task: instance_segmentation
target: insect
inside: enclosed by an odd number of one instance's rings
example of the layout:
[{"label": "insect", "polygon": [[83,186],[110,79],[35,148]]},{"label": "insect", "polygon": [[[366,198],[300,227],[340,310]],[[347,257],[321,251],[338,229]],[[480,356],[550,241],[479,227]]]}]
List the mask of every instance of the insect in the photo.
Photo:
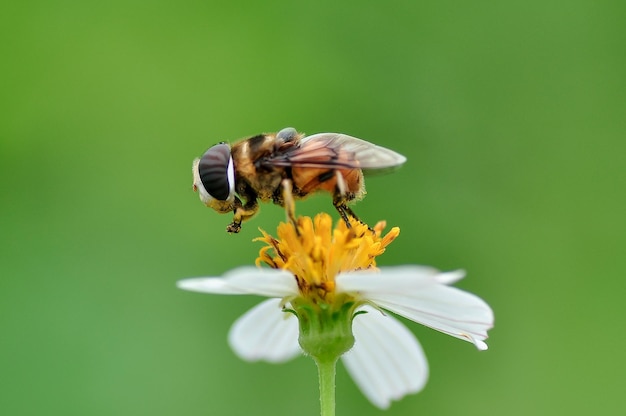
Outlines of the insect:
[{"label": "insect", "polygon": [[276,133],[260,134],[240,141],[231,146],[224,142],[212,146],[199,158],[193,161],[193,189],[198,192],[202,203],[220,213],[233,212],[234,218],[227,228],[228,233],[240,232],[242,222],[254,216],[259,209],[258,201],[274,203],[283,206],[283,180],[289,181],[293,199],[301,199],[312,193],[320,191],[331,193],[333,204],[346,224],[350,227],[349,216],[359,219],[347,204],[364,198],[365,193],[363,173],[388,171],[400,166],[406,161],[405,157],[393,151],[347,135],[335,133],[322,133],[309,136],[299,133],[293,128],[286,128]]}]

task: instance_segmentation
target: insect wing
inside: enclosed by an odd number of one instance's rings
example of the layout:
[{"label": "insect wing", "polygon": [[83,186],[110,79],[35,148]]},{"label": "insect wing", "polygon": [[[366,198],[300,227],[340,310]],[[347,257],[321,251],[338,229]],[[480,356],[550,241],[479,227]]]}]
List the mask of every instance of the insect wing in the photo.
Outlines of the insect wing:
[{"label": "insect wing", "polygon": [[391,150],[351,136],[335,133],[320,133],[302,139],[299,146],[273,159],[271,163],[277,166],[292,166],[318,168],[357,168],[366,171],[387,171],[400,166],[406,161],[405,157]]}]

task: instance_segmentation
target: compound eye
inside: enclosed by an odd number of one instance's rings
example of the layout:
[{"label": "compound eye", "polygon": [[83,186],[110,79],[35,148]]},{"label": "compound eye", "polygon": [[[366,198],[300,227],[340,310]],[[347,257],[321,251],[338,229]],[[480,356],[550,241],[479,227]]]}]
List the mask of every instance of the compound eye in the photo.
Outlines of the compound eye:
[{"label": "compound eye", "polygon": [[210,148],[203,154],[198,163],[198,173],[203,186],[208,193],[214,198],[218,200],[227,201],[233,192],[234,184],[234,178],[231,154],[229,145],[221,143]]}]

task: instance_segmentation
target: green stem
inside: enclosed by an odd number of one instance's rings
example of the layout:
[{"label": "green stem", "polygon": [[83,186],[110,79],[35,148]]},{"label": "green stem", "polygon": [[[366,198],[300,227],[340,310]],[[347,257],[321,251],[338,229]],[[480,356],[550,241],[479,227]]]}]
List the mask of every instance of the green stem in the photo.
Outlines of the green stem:
[{"label": "green stem", "polygon": [[335,372],[336,358],[329,360],[314,358],[318,368],[320,388],[321,416],[335,416]]}]

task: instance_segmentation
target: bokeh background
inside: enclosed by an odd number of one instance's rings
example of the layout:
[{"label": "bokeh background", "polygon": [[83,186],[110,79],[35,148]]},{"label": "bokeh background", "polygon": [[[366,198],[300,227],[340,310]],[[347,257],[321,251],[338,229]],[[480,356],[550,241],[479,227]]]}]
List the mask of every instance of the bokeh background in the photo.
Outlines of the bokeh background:
[{"label": "bokeh background", "polygon": [[[229,349],[225,339],[230,324],[260,298],[199,295],[175,289],[177,279],[216,274],[253,261],[260,244],[251,242],[260,227],[271,231],[285,215],[278,207],[268,206],[235,237],[223,232],[230,219],[203,206],[191,189],[191,160],[214,143],[292,126],[308,133],[327,131],[344,132],[394,149],[408,156],[408,163],[396,174],[368,179],[368,196],[355,209],[370,224],[383,218],[403,232],[378,264],[421,263],[444,269],[465,268],[469,277],[458,285],[490,302],[497,317],[486,351],[415,324],[408,324],[423,344],[432,370],[427,388],[381,412],[366,401],[341,366],[338,371],[338,415],[487,415],[620,414],[624,412],[626,259],[625,192],[626,71],[624,3],[615,1],[394,1],[244,2],[114,0],[109,2],[17,1],[1,6],[0,38],[0,412],[5,415],[313,415],[319,412],[316,369],[306,357],[281,365],[242,362]],[[320,195],[297,205],[301,215],[332,210],[329,198]]]}]

